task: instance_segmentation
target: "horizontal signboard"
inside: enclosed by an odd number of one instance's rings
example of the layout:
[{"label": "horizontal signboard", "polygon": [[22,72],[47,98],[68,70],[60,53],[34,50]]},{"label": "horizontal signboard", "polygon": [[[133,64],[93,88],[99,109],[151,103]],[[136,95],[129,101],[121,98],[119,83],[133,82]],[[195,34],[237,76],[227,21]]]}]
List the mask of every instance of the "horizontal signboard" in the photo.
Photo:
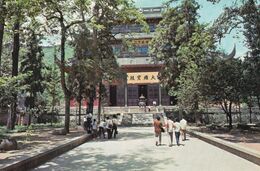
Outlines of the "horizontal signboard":
[{"label": "horizontal signboard", "polygon": [[136,73],[127,73],[127,83],[130,84],[146,84],[159,83],[158,74],[158,72],[140,72]]}]

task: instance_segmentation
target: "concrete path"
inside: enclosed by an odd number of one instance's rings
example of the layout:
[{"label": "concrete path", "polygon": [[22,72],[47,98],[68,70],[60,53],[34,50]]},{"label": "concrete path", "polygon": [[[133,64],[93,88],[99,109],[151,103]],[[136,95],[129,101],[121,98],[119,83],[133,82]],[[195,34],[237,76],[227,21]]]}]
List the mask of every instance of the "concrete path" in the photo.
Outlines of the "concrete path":
[{"label": "concrete path", "polygon": [[119,128],[119,137],[115,140],[98,140],[86,143],[74,149],[35,169],[38,171],[50,170],[67,171],[65,170],[100,171],[106,170],[113,171],[126,171],[130,170],[139,171],[173,171],[171,170],[180,171],[232,171],[236,170],[243,171],[260,171],[260,166],[250,162],[202,141],[196,138],[188,136],[188,140],[180,143],[183,145],[170,147],[168,145],[168,137],[165,132],[163,136],[163,145],[156,147],[153,132],[153,128],[149,127],[135,127],[133,128]]}]

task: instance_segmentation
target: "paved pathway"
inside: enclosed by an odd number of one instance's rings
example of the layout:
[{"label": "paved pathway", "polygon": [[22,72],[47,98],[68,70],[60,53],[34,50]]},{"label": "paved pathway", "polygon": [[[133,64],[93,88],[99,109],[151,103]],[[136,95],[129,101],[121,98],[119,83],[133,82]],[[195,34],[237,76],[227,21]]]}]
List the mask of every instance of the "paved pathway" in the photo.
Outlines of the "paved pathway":
[{"label": "paved pathway", "polygon": [[113,171],[126,171],[130,170],[141,171],[173,171],[171,170],[180,171],[231,171],[235,170],[244,171],[260,171],[260,166],[254,164],[250,162],[202,141],[196,138],[188,136],[188,140],[184,142],[179,146],[168,147],[168,138],[167,134],[163,134],[163,145],[156,148],[153,135],[153,128],[149,127],[144,128],[140,127],[135,127],[133,128],[119,128],[119,137],[115,140],[99,140],[87,143],[84,144],[70,151],[35,169],[36,171],[53,170],[68,171],[72,170],[74,171],[79,170],[100,171],[106,170]]}]

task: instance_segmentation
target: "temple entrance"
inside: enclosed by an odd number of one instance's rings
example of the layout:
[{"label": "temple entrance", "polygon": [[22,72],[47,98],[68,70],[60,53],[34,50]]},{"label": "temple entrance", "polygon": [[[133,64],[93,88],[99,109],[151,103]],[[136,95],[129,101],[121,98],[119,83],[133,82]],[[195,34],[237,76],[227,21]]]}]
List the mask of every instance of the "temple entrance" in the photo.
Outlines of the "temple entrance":
[{"label": "temple entrance", "polygon": [[110,85],[110,106],[117,106],[117,86],[115,85]]},{"label": "temple entrance", "polygon": [[138,85],[138,96],[139,98],[142,94],[145,98],[146,100],[147,98],[147,85]]}]

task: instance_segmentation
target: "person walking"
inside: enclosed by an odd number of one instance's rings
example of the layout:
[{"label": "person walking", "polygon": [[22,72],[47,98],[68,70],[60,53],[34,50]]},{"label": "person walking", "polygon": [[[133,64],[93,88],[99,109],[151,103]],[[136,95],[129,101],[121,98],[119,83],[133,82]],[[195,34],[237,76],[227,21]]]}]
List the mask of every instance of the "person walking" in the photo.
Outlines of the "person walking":
[{"label": "person walking", "polygon": [[180,126],[179,119],[175,119],[174,125],[175,131],[176,144],[179,146],[180,145],[179,141],[180,135],[180,131],[181,127]]},{"label": "person walking", "polygon": [[183,117],[180,122],[181,130],[182,141],[185,141],[186,140],[186,136],[187,122]]},{"label": "person walking", "polygon": [[106,127],[108,139],[111,139],[112,137],[112,129],[113,125],[112,120],[108,117],[107,116],[106,121],[107,127]]},{"label": "person walking", "polygon": [[117,134],[118,134],[117,127],[118,123],[116,115],[114,115],[112,121],[113,126],[112,127],[112,135],[115,139]]},{"label": "person walking", "polygon": [[97,124],[96,119],[94,119],[92,124],[92,128],[94,137],[98,136],[97,135]]},{"label": "person walking", "polygon": [[101,139],[101,137],[102,135],[105,140],[105,134],[106,122],[107,121],[103,120],[99,123],[98,130],[98,134]]},{"label": "person walking", "polygon": [[[154,121],[153,126],[154,124],[154,129],[156,140],[156,146],[161,145],[162,137],[161,138],[161,133],[163,128],[162,124],[160,120],[160,116],[157,116],[155,120]],[[159,139],[159,143],[158,145],[157,136]]]},{"label": "person walking", "polygon": [[167,131],[170,137],[170,141],[169,146],[171,147],[173,144],[173,136],[174,122],[168,117],[167,116],[166,127]]}]

